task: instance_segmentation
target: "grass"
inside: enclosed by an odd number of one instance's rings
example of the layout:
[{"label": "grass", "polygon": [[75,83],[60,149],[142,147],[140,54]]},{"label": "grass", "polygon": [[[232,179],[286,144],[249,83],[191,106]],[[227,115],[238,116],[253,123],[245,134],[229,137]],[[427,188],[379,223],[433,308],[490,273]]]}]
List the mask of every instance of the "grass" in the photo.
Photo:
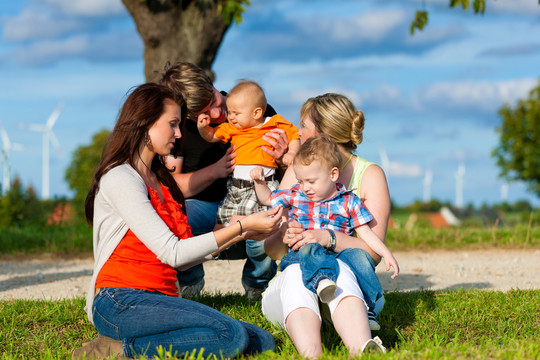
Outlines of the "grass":
[{"label": "grass", "polygon": [[[443,229],[433,229],[429,227],[417,226],[407,230],[405,227],[388,229],[387,242],[392,251],[401,250],[435,248],[441,249],[501,247],[524,248],[540,247],[540,226],[530,226],[526,223],[510,227],[492,227],[488,228],[466,227]],[[49,226],[44,227],[30,226],[22,228],[0,229],[0,255],[31,255],[44,253],[67,254],[88,253],[92,252],[92,228],[84,223],[77,225]]]},{"label": "grass", "polygon": [[441,229],[435,229],[427,227],[414,227],[410,229],[400,228],[393,228],[388,230],[386,241],[391,250],[430,249],[436,249],[491,248],[495,247],[504,248],[535,248],[540,247],[540,226],[515,225],[517,226],[497,228],[499,227],[484,228],[468,227]]},{"label": "grass", "polygon": [[[396,292],[386,293],[386,305],[379,318],[382,328],[378,335],[389,350],[386,355],[370,354],[362,357],[368,359],[482,359],[486,358],[505,359],[540,359],[540,290],[514,290],[505,292],[472,290]],[[84,311],[84,298],[57,301],[13,300],[0,300],[0,359],[70,359],[72,350],[81,345],[82,341],[96,336],[97,332],[87,320]],[[471,227],[437,230],[421,227],[389,229],[387,242],[392,250],[428,249],[515,248],[540,248],[540,227],[526,224],[507,228],[477,228]],[[0,254],[10,256],[39,254],[45,252],[59,254],[89,253],[92,247],[91,228],[85,225],[59,227],[4,229],[0,232]],[[231,316],[266,328],[274,335],[278,349],[277,353],[259,354],[256,359],[301,359],[285,331],[269,324],[262,314],[259,305],[249,302],[239,294],[202,296],[200,301]],[[326,359],[348,359],[348,354],[333,328],[325,328],[322,333]],[[188,359],[205,359],[203,355],[194,352]]]},{"label": "grass", "polygon": [[[437,291],[394,292],[386,293],[386,305],[379,318],[382,329],[378,334],[389,351],[386,355],[372,354],[361,356],[367,359],[481,359],[487,358],[508,359],[534,359],[540,357],[540,344],[538,337],[540,330],[540,290],[513,290],[508,292],[472,290]],[[12,300],[0,302],[0,359],[69,359],[72,350],[80,345],[83,340],[97,336],[95,329],[88,323],[83,309],[84,301],[83,297],[70,300],[52,301]],[[248,301],[239,294],[203,296],[200,301],[232,317],[256,324],[270,331],[276,339],[277,352],[257,355],[257,359],[301,359],[287,335],[282,329],[270,325],[263,316],[259,305]],[[326,359],[348,359],[348,354],[334,330],[326,327],[322,333]],[[195,352],[192,358],[197,358]]]},{"label": "grass", "polygon": [[27,226],[20,228],[4,228],[0,229],[0,255],[31,255],[44,253],[67,254],[92,252],[92,228],[85,224],[79,224],[77,225],[47,226]]}]

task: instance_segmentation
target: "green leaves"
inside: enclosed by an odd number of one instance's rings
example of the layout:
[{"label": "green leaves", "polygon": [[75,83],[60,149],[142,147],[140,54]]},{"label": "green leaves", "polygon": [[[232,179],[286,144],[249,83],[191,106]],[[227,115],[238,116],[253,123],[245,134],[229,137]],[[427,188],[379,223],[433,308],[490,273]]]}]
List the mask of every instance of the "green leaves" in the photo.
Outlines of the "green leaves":
[{"label": "green leaves", "polygon": [[421,31],[422,31],[424,27],[428,22],[428,12],[426,11],[416,11],[415,18],[411,24],[410,29],[410,35],[414,35],[415,28]]},{"label": "green leaves", "polygon": [[499,114],[502,119],[502,125],[496,129],[500,136],[500,143],[492,153],[495,158],[500,169],[500,176],[504,177],[510,180],[521,180],[527,183],[530,190],[540,196],[540,147],[537,145],[540,144],[540,80],[539,85],[531,91],[528,98],[519,101],[514,109],[509,105],[505,105],[499,110]]},{"label": "green leaves", "polygon": [[69,185],[70,189],[75,192],[73,203],[77,212],[84,213],[84,202],[92,182],[94,173],[101,159],[102,152],[110,134],[110,130],[102,130],[93,136],[91,144],[78,147],[74,152],[72,161],[65,173],[65,178]]},{"label": "green leaves", "polygon": [[[470,0],[450,0],[450,7],[454,8],[461,5],[461,6],[463,10],[467,10],[470,4]],[[473,9],[475,13],[481,13],[483,14],[485,10],[485,0],[474,0],[473,3]]]},{"label": "green leaves", "polygon": [[[422,31],[428,22],[428,12],[425,10],[419,10],[415,12],[415,17],[410,26],[410,34],[413,35],[416,29]],[[469,8],[470,2],[469,0],[449,0],[449,7],[453,8],[461,6],[465,11]],[[472,4],[473,9],[476,14],[480,13],[482,15],[485,11],[485,0],[474,0]]]},{"label": "green leaves", "polygon": [[251,4],[249,0],[223,0],[218,3],[217,11],[223,16],[224,20],[227,25],[231,24],[234,19],[235,24],[237,25],[242,22],[242,15],[244,12],[244,4],[249,7]]}]

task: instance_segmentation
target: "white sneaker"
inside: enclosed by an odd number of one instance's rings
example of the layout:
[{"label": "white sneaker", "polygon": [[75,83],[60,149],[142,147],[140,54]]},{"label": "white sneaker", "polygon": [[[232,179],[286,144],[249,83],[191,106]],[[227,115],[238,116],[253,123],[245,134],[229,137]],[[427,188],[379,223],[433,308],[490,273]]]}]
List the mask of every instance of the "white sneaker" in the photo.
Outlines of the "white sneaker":
[{"label": "white sneaker", "polygon": [[364,344],[362,348],[362,352],[379,352],[386,353],[386,349],[382,344],[382,342],[379,337],[373,337],[375,338],[369,340]]},{"label": "white sneaker", "polygon": [[335,293],[337,289],[337,286],[335,282],[329,279],[323,279],[318,283],[317,290],[317,294],[322,302],[324,303],[328,303],[332,301],[336,296]]}]

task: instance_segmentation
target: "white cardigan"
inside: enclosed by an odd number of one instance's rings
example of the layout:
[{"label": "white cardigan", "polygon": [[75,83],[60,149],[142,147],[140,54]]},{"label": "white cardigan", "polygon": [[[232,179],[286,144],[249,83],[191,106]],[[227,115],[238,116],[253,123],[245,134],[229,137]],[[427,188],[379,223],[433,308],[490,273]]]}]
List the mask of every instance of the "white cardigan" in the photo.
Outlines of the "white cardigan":
[{"label": "white cardigan", "polygon": [[179,240],[159,216],[151,204],[146,186],[142,178],[130,164],[124,164],[110,170],[101,178],[98,191],[94,201],[93,236],[94,265],[93,274],[88,291],[85,309],[87,313],[89,321],[93,323],[92,310],[96,280],[101,269],[129,229],[164,263],[176,268],[187,268],[212,258],[210,254],[219,250],[213,232],[186,239]]}]

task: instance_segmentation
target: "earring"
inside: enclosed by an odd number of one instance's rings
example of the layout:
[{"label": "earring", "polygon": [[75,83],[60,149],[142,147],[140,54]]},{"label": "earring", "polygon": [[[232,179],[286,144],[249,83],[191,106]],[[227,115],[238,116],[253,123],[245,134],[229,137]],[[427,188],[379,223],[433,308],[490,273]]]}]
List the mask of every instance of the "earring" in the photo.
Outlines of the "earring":
[{"label": "earring", "polygon": [[153,148],[151,139],[149,135],[148,136],[148,132],[146,132],[145,135],[145,144],[148,149],[152,151],[153,151]]}]

